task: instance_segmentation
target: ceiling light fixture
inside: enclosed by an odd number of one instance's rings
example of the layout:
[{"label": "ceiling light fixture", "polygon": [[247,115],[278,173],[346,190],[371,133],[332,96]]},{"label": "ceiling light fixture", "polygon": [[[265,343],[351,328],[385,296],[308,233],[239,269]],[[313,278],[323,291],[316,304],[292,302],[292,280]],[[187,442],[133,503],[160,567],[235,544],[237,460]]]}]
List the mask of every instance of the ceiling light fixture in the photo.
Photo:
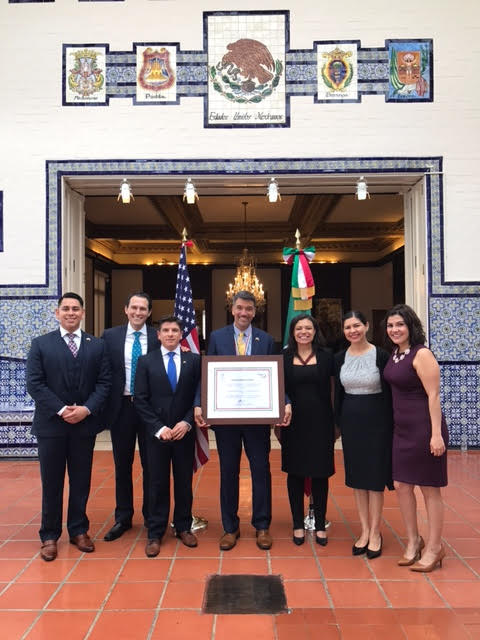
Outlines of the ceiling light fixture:
[{"label": "ceiling light fixture", "polygon": [[126,178],[124,178],[121,184],[118,196],[117,201],[120,201],[124,204],[129,204],[131,200],[134,200],[133,192],[130,184]]},{"label": "ceiling light fixture", "polygon": [[367,188],[367,183],[364,177],[365,176],[361,176],[357,182],[356,185],[356,198],[359,200],[363,200],[367,199],[367,196],[370,200],[370,195]]},{"label": "ceiling light fixture", "polygon": [[271,178],[269,185],[268,183],[267,192],[267,196],[269,203],[274,203],[278,201],[276,200],[281,200],[281,198],[278,187],[278,184],[275,178]]},{"label": "ceiling light fixture", "polygon": [[195,204],[199,199],[199,197],[194,184],[191,179],[192,178],[187,178],[185,185],[183,199],[187,201],[187,204]]},{"label": "ceiling light fixture", "polygon": [[237,268],[234,283],[229,283],[229,288],[226,292],[226,299],[228,308],[232,308],[233,298],[239,291],[248,291],[255,297],[255,305],[258,311],[262,310],[265,304],[265,295],[263,287],[256,274],[255,261],[253,257],[249,255],[247,245],[247,208],[248,202],[242,202],[244,209],[244,248],[242,254],[237,261]]}]

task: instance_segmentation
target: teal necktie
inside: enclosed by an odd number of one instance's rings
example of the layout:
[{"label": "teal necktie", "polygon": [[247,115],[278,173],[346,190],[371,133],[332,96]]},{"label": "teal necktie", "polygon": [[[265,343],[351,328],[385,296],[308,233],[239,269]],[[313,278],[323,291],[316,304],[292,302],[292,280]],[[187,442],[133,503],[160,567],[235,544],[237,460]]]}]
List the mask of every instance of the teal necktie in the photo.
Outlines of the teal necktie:
[{"label": "teal necktie", "polygon": [[135,378],[137,363],[138,359],[142,354],[140,339],[141,331],[134,331],[133,334],[135,336],[134,341],[132,346],[131,361],[131,368],[130,391],[131,395],[134,395]]}]

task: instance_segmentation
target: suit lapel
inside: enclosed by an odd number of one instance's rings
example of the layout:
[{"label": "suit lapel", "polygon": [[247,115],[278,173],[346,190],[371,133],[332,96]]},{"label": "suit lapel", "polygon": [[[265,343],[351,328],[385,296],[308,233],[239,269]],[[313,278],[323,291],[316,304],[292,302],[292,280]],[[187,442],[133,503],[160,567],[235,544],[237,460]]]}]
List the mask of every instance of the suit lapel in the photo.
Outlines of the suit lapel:
[{"label": "suit lapel", "polygon": [[190,354],[187,352],[180,352],[181,366],[180,371],[180,375],[177,384],[176,389],[176,393],[182,383],[183,385],[184,380],[188,373],[191,362]]},{"label": "suit lapel", "polygon": [[257,355],[257,349],[260,343],[260,340],[255,329],[255,328],[252,327],[251,340],[251,355]]}]

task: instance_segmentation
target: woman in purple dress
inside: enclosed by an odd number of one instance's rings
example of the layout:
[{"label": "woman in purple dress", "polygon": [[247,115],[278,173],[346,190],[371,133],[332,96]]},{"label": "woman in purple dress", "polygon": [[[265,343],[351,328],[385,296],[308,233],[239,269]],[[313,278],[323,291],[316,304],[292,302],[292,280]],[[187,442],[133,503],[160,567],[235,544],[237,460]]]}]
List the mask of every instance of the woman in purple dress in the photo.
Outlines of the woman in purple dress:
[{"label": "woman in purple dress", "polygon": [[[391,385],[393,404],[394,422],[392,458],[392,475],[407,535],[407,544],[404,555],[397,563],[401,566],[409,566],[412,571],[428,572],[441,565],[446,552],[441,543],[443,520],[443,505],[440,488],[447,485],[447,457],[448,433],[440,405],[440,372],[438,363],[430,350],[424,346],[425,336],[421,322],[415,312],[408,305],[397,305],[387,313],[385,320],[387,337],[392,348],[392,354],[384,370],[384,378]],[[419,485],[424,498],[427,514],[429,535],[426,545],[418,532],[416,501],[414,490],[415,485]]]}]

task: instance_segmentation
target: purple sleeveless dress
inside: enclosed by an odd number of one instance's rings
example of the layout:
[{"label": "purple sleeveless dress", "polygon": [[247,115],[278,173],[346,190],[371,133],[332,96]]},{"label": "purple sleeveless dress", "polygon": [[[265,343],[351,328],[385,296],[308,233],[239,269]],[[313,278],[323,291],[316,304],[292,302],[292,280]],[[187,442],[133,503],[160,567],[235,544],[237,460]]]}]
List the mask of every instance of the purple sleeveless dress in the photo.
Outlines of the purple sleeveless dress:
[{"label": "purple sleeveless dress", "polygon": [[[394,480],[410,484],[439,487],[447,486],[447,452],[437,458],[430,453],[431,425],[427,395],[419,378],[412,364],[414,358],[419,349],[426,348],[422,345],[415,345],[404,359],[395,364],[391,355],[384,369],[384,378],[391,385],[394,419],[392,461],[392,475]],[[441,432],[446,446],[448,446],[448,433],[445,420],[442,415],[442,423]]]}]

